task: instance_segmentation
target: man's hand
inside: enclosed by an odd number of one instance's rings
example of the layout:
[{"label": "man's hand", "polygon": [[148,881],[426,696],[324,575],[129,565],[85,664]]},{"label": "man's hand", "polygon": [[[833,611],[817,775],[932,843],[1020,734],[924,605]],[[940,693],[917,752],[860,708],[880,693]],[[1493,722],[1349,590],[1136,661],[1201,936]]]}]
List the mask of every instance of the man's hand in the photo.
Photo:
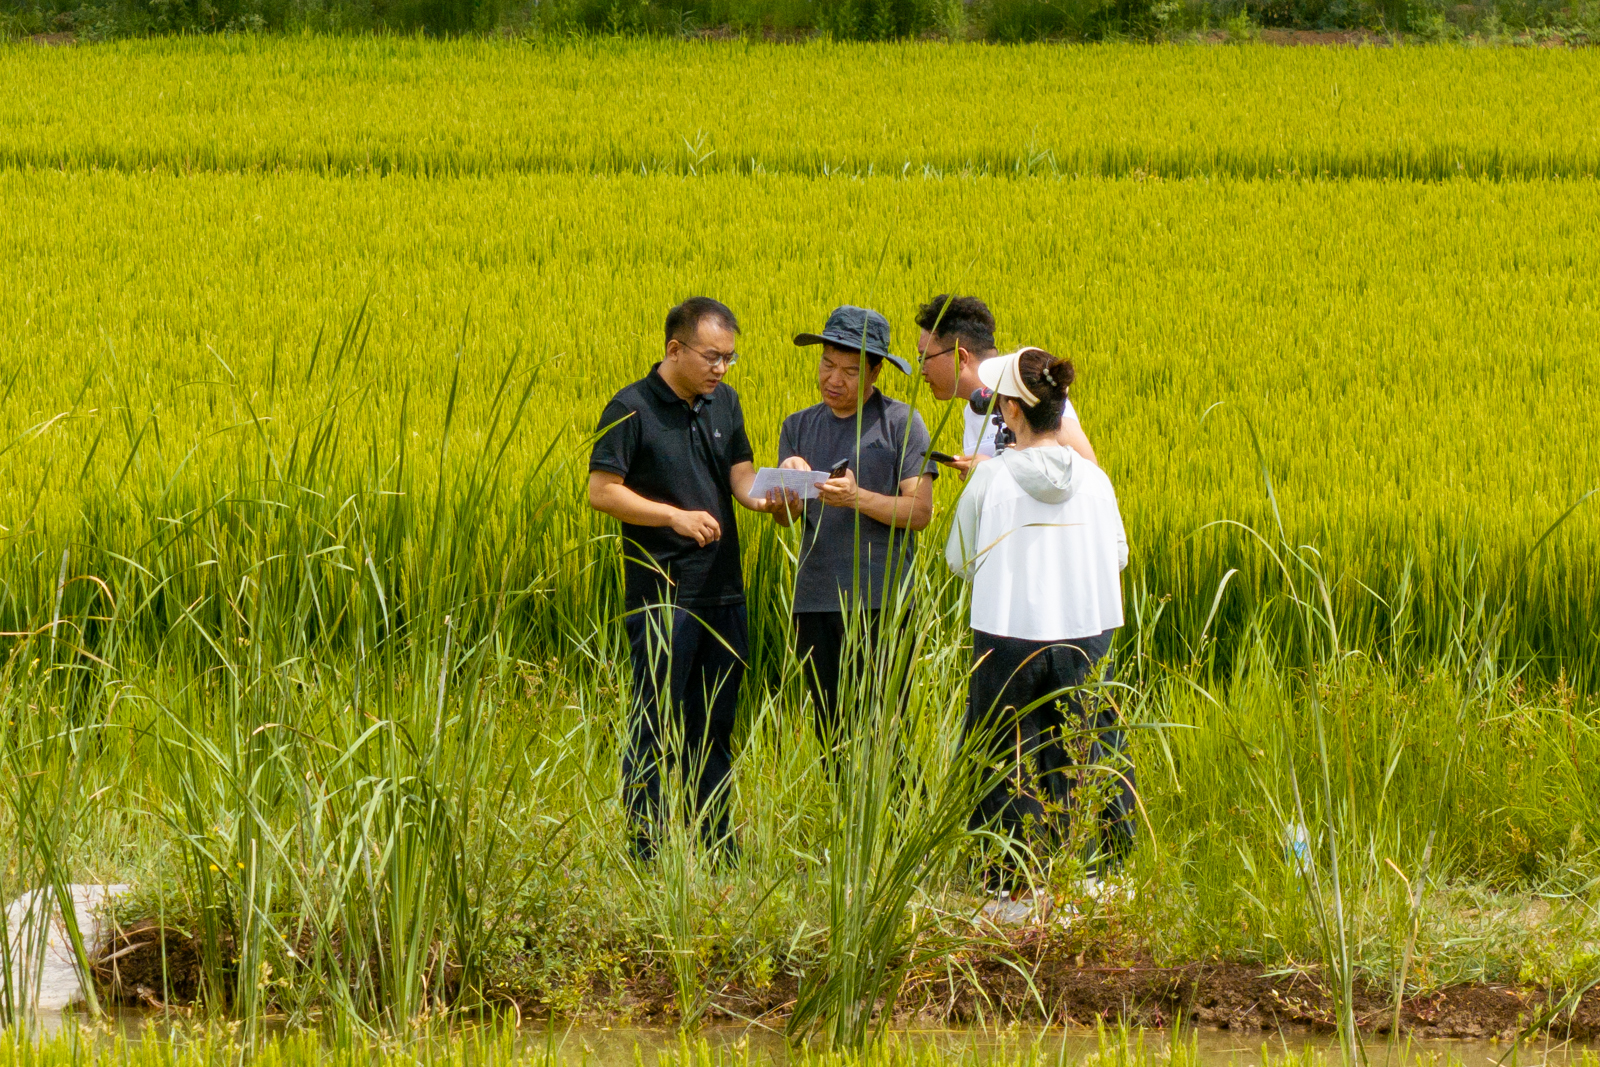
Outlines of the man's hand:
[{"label": "man's hand", "polygon": [[700,547],[704,547],[720,538],[720,523],[710,514],[703,511],[691,511],[677,510],[670,519],[670,529],[682,536],[695,540]]},{"label": "man's hand", "polygon": [[609,471],[591,471],[588,490],[590,506],[625,523],[650,527],[666,527],[704,547],[720,539],[720,524],[716,518],[704,511],[687,511],[663,502],[647,499],[625,485],[621,476]]},{"label": "man's hand", "polygon": [[847,469],[840,475],[829,479],[822,483],[819,489],[820,496],[825,505],[855,509],[860,506],[862,493],[856,480],[853,470]]},{"label": "man's hand", "polygon": [[[788,527],[804,513],[804,503],[796,492],[791,490],[773,489],[766,495],[766,503],[768,511],[778,525]],[[800,456],[792,456],[779,463],[779,469],[807,471],[811,470],[807,462]]]},{"label": "man's hand", "polygon": [[965,480],[975,466],[979,463],[992,458],[978,453],[956,456],[951,462],[946,465],[956,470],[961,478]]},{"label": "man's hand", "polygon": [[768,511],[776,517],[781,516],[791,521],[803,511],[803,506],[799,495],[794,491],[781,488],[775,488],[767,492],[765,499]]}]

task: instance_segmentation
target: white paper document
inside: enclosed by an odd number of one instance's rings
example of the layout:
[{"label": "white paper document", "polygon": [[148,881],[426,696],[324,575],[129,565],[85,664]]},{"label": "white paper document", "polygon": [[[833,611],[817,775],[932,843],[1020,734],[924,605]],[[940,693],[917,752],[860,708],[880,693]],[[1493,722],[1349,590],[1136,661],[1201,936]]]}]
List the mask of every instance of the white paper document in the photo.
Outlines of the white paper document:
[{"label": "white paper document", "polygon": [[763,498],[770,490],[785,489],[795,492],[801,499],[814,499],[819,496],[818,487],[830,477],[827,471],[808,471],[774,468],[759,468],[751,490],[752,497]]}]

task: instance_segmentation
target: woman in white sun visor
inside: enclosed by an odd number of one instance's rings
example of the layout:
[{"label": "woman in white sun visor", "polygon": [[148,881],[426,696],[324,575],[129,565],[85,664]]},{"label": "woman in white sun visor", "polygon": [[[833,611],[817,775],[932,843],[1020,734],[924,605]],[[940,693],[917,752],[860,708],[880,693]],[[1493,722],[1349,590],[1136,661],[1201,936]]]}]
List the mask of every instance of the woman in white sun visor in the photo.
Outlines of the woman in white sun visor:
[{"label": "woman in white sun visor", "polygon": [[[976,465],[959,500],[945,555],[952,570],[972,583],[970,616],[974,663],[969,685],[967,729],[994,737],[994,759],[1009,766],[1032,754],[1036,774],[1028,785],[1015,773],[981,801],[973,822],[1018,839],[1032,832],[1032,852],[1041,855],[1068,839],[1066,821],[1072,787],[1082,773],[1113,773],[1094,854],[1085,858],[1102,873],[1125,855],[1132,842],[1135,779],[1113,703],[1074,691],[1092,681],[1108,661],[1113,635],[1124,620],[1120,573],[1127,563],[1127,543],[1113,486],[1103,470],[1058,442],[1063,402],[1076,373],[1071,363],[1034,347],[984,361],[978,370],[983,384],[997,393],[996,407],[1017,440],[994,460]],[[1000,866],[988,872],[989,889],[1014,893],[1028,880],[1021,872]],[[1087,766],[1113,770],[1091,772],[1077,766],[1070,745],[1087,734],[1090,741]]]}]

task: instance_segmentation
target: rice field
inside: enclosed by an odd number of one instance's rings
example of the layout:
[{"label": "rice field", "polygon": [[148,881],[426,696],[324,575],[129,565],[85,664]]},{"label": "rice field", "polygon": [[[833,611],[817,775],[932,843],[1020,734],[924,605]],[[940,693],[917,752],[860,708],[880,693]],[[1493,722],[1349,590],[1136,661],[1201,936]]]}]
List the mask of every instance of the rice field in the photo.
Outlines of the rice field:
[{"label": "rice field", "polygon": [[[4,422],[9,567],[0,607],[13,631],[49,614],[62,549],[114,586],[123,579],[104,553],[136,559],[160,524],[238,485],[267,449],[286,451],[324,423],[340,435],[312,491],[341,497],[361,487],[425,494],[435,479],[444,414],[454,396],[460,448],[476,446],[505,373],[536,386],[521,434],[502,462],[518,493],[537,465],[560,507],[531,530],[514,494],[488,502],[491,529],[521,546],[509,582],[521,589],[553,565],[573,570],[558,582],[582,604],[604,604],[611,574],[565,552],[605,530],[578,500],[587,433],[609,393],[650,366],[661,309],[687,289],[720,292],[745,319],[747,359],[731,379],[745,397],[758,457],[774,463],[777,424],[815,388],[792,335],[846,297],[884,306],[910,346],[915,305],[956,282],[1001,308],[1003,345],[1038,339],[1077,358],[1084,375],[1075,400],[1120,489],[1135,546],[1129,588],[1177,598],[1161,639],[1175,649],[1230,567],[1271,580],[1237,535],[1202,527],[1217,520],[1267,521],[1267,497],[1247,426],[1254,424],[1291,533],[1322,551],[1360,644],[1381,654],[1396,629],[1434,651],[1448,647],[1462,601],[1514,593],[1517,651],[1544,657],[1544,670],[1592,677],[1599,624],[1595,510],[1575,515],[1537,566],[1521,571],[1532,543],[1595,481],[1600,455],[1583,413],[1600,402],[1597,226],[1600,206],[1592,183],[943,180],[521,175],[471,179],[247,174],[174,175],[14,169],[0,177],[13,219],[1,246],[14,277],[40,280],[0,303],[10,360]],[[917,404],[954,449],[960,416],[930,400],[920,380],[885,386]],[[364,307],[360,348],[341,362],[329,354]],[[752,521],[751,558],[775,558],[776,531]],[[1223,605],[1242,612],[1251,594],[1242,584]],[[1405,617],[1385,606],[1410,582]]]},{"label": "rice field", "polygon": [[[77,879],[133,882],[125,919],[181,928],[195,960],[184,992],[241,1019],[340,1017],[379,1029],[443,1007],[509,1001],[532,1013],[625,1013],[652,981],[682,1021],[773,1007],[801,987],[827,993],[794,1032],[850,1046],[869,1036],[876,994],[936,989],[932,961],[977,951],[969,921],[971,847],[905,798],[937,795],[953,764],[966,665],[960,593],[928,552],[917,573],[918,669],[888,721],[853,755],[854,793],[821,771],[786,631],[793,534],[745,520],[753,647],[732,801],[746,853],[733,879],[680,840],[655,874],[627,863],[615,761],[628,696],[614,529],[582,503],[588,437],[604,399],[649,368],[666,307],[695,291],[727,301],[745,326],[734,372],[759,463],[772,463],[782,416],[814,401],[812,362],[789,341],[843,301],[880,307],[910,355],[916,305],[941,290],[981,293],[998,314],[1002,347],[1038,343],[1078,363],[1073,401],[1118,492],[1132,547],[1117,693],[1137,731],[1144,805],[1126,902],[1089,903],[1065,860],[1057,889],[1087,917],[1053,946],[1068,959],[1229,960],[1323,968],[1333,987],[1426,993],[1461,981],[1519,982],[1579,998],[1593,983],[1600,720],[1600,500],[1572,509],[1600,480],[1600,281],[1598,59],[1588,52],[574,43],[236,38],[0,53],[0,622],[5,635],[0,895]],[[885,388],[918,406],[941,446],[959,441],[959,414],[912,379]],[[887,916],[840,907],[843,870]],[[1311,827],[1309,868],[1284,847],[1294,822]],[[925,792],[872,789],[903,764]],[[1326,585],[1326,607],[1310,607],[1285,577]],[[936,533],[960,488],[941,480]],[[893,873],[920,840],[914,883]]]},{"label": "rice field", "polygon": [[96,46],[87,63],[81,52],[9,46],[0,80],[0,159],[11,166],[170,171],[293,169],[325,174],[398,173],[436,177],[528,173],[995,175],[1030,174],[1186,177],[1593,178],[1600,169],[1600,136],[1592,119],[1593,52],[1494,48],[1303,49],[1029,45],[999,48],[817,42],[779,50],[759,43],[591,40],[562,45],[378,38],[284,40],[246,36],[124,42]]}]

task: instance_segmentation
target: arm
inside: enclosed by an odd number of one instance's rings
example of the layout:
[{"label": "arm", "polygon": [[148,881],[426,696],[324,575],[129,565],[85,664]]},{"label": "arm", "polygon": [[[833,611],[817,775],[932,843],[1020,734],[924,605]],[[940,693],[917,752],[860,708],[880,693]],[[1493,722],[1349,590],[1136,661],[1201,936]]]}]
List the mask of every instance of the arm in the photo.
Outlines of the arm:
[{"label": "arm", "polygon": [[1098,465],[1097,457],[1079,422],[1075,419],[1064,417],[1057,434],[1057,439],[1060,444],[1070,448],[1085,459]]},{"label": "arm", "polygon": [[720,525],[714,516],[702,511],[686,511],[665,503],[648,499],[624,485],[622,475],[602,470],[594,470],[589,473],[588,498],[591,507],[626,524],[651,527],[666,527],[704,547],[720,538]]},{"label": "arm", "polygon": [[901,480],[895,495],[879,494],[859,488],[852,470],[847,470],[842,476],[825,481],[819,490],[825,505],[853,508],[865,515],[889,526],[917,531],[925,528],[932,519],[933,477],[926,474]]},{"label": "arm", "polygon": [[730,470],[730,486],[734,497],[740,505],[749,510],[761,513],[771,512],[772,506],[767,498],[756,498],[749,493],[756,477],[756,469],[752,461],[744,461],[733,465]]},{"label": "arm", "polygon": [[[1063,418],[1057,434],[1058,443],[1071,449],[1083,458],[1098,465],[1097,457],[1080,424],[1075,419]],[[969,476],[973,468],[990,457],[977,453],[959,456],[949,465],[964,479]]]}]

